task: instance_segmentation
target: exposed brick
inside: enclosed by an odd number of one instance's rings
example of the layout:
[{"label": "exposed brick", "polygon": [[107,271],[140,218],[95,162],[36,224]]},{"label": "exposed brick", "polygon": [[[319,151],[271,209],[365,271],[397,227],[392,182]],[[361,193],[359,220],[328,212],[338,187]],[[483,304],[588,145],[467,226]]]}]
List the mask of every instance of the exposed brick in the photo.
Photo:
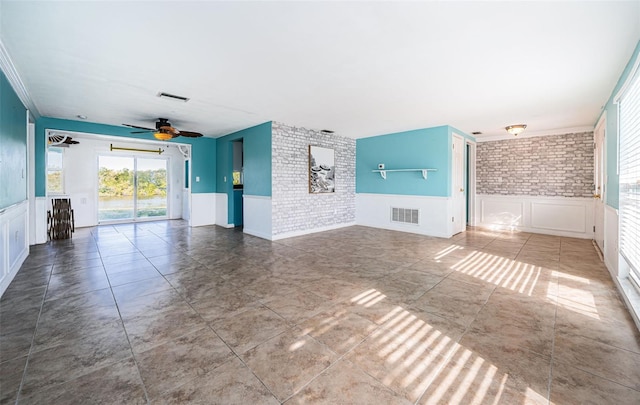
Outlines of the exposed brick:
[{"label": "exposed brick", "polygon": [[[273,235],[355,222],[355,139],[343,137],[333,134],[326,134],[319,131],[293,127],[273,121],[272,126],[272,231]],[[308,153],[309,144],[333,149],[335,154],[336,175],[335,182],[335,192],[326,194],[309,194]]]},{"label": "exposed brick", "polygon": [[593,148],[593,131],[582,133],[572,133],[554,136],[513,139],[478,143],[476,167],[477,173],[477,193],[483,194],[582,197],[591,197],[594,189],[593,178],[594,163]]}]

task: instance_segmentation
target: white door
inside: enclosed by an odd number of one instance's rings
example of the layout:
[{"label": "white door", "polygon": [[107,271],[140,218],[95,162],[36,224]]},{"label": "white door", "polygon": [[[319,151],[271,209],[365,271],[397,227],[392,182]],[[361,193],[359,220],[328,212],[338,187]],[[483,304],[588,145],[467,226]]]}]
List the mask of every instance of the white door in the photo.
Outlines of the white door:
[{"label": "white door", "polygon": [[465,231],[466,215],[465,173],[464,150],[465,146],[463,138],[457,135],[453,135],[453,142],[452,146],[453,150],[452,185],[453,215],[452,219],[453,225],[453,235]]},{"label": "white door", "polygon": [[606,158],[605,148],[606,116],[603,116],[596,126],[594,133],[594,201],[594,238],[601,251],[604,251],[604,217],[605,169],[605,156]]}]

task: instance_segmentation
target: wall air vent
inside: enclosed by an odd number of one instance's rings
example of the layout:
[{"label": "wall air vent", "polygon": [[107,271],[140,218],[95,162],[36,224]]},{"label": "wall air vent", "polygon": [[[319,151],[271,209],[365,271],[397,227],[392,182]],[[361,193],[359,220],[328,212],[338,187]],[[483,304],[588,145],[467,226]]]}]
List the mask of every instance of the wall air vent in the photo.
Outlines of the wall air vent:
[{"label": "wall air vent", "polygon": [[391,210],[391,221],[398,223],[405,223],[419,225],[419,209],[400,208],[392,207]]},{"label": "wall air vent", "polygon": [[181,96],[171,94],[163,92],[159,92],[161,93],[158,93],[158,97],[162,98],[166,98],[176,100],[185,102],[189,101],[189,98]]}]

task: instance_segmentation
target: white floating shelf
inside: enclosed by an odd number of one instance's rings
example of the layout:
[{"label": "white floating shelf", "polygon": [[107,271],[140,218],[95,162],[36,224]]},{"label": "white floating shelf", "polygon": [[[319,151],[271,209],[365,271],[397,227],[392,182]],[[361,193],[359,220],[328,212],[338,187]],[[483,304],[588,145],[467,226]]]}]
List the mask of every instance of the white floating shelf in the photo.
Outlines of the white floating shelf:
[{"label": "white floating shelf", "polygon": [[417,171],[422,173],[422,177],[426,180],[428,177],[428,172],[430,171],[434,172],[438,170],[437,169],[429,168],[424,168],[422,169],[392,169],[376,170],[372,170],[372,172],[376,173],[380,173],[381,177],[384,179],[388,178],[387,177],[387,172],[413,172]]}]

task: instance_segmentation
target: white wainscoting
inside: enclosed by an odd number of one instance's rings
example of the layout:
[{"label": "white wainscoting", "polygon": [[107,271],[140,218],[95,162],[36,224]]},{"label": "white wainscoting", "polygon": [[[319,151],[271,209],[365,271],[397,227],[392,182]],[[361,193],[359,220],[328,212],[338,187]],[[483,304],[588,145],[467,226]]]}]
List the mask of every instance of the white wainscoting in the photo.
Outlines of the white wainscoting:
[{"label": "white wainscoting", "polygon": [[0,210],[0,297],[3,294],[13,279],[28,255],[29,251],[29,235],[28,210],[29,202],[26,200],[22,202]]},{"label": "white wainscoting", "polygon": [[272,197],[266,196],[251,195],[243,194],[243,232],[251,235],[270,240],[272,240]]},{"label": "white wainscoting", "polygon": [[191,203],[191,193],[190,189],[189,189],[184,188],[182,192],[182,200],[181,209],[182,211],[181,216],[183,220],[185,220],[189,221],[191,217],[191,209],[190,211]]},{"label": "white wainscoting", "polygon": [[593,239],[594,213],[594,199],[586,198],[519,196],[485,195],[476,195],[476,217],[478,226],[499,229],[513,229],[530,232],[554,235],[589,239]]},{"label": "white wainscoting", "polygon": [[191,212],[190,225],[195,226],[214,225],[216,221],[216,212],[217,202],[215,193],[192,193],[191,198]]},{"label": "white wainscoting", "polygon": [[46,243],[48,239],[47,234],[47,197],[35,197],[35,212],[31,214],[34,216],[35,226],[35,244],[42,244]]},{"label": "white wainscoting", "polygon": [[[388,194],[378,194],[356,193],[356,224],[366,226],[419,234],[447,238],[452,236],[452,226],[451,222],[452,212],[452,206],[451,199],[446,197],[416,196]],[[391,207],[419,209],[419,224],[396,223],[391,221]]]},{"label": "white wainscoting", "polygon": [[227,228],[233,228],[235,224],[228,224],[228,195],[225,193],[215,193],[216,206],[215,215],[215,224]]},{"label": "white wainscoting", "polygon": [[619,258],[618,241],[618,210],[605,204],[604,223],[604,252],[603,252],[605,264],[614,279],[619,277],[618,258]]}]

